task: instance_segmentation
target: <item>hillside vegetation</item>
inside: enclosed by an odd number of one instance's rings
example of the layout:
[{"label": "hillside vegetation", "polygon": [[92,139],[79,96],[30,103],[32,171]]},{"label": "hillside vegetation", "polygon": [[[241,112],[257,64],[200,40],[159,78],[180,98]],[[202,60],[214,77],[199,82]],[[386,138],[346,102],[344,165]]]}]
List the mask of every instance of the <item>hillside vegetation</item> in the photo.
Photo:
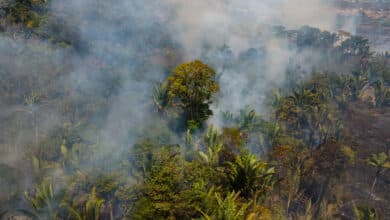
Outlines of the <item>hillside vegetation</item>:
[{"label": "hillside vegetation", "polygon": [[[153,24],[144,29],[136,28],[118,33],[123,41],[110,48],[111,37],[97,36],[93,41],[87,42],[78,35],[77,25],[70,26],[49,10],[49,1],[29,0],[0,0],[0,219],[16,218],[61,220],[165,219],[222,219],[226,220],[285,219],[388,219],[390,215],[390,59],[389,53],[376,53],[371,50],[368,40],[360,36],[343,37],[337,34],[306,26],[292,31],[282,26],[270,27],[273,39],[286,43],[286,47],[296,52],[280,76],[286,79],[281,83],[267,83],[263,93],[255,94],[254,99],[262,103],[260,112],[256,106],[241,106],[239,111],[219,108],[220,104],[235,100],[223,96],[226,89],[222,80],[226,72],[253,71],[247,87],[241,92],[245,95],[257,88],[256,83],[267,79],[265,54],[270,53],[266,47],[254,47],[235,56],[230,46],[216,47],[206,44],[198,60],[184,61],[182,47],[175,42],[161,25]],[[130,39],[140,46],[130,51],[119,50]],[[124,114],[133,115],[128,118],[120,118]],[[233,81],[240,81],[238,73]]]}]

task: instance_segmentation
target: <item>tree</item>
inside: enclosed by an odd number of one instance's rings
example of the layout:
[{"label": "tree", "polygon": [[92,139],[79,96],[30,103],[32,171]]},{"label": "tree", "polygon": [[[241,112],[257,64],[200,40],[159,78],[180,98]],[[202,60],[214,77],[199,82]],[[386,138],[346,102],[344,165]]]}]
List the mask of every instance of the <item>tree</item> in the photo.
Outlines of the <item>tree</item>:
[{"label": "tree", "polygon": [[326,106],[323,104],[324,102],[316,91],[312,89],[308,89],[304,87],[301,87],[294,90],[291,96],[286,97],[276,110],[276,118],[280,121],[286,121],[291,132],[295,133],[299,137],[303,139],[307,144],[312,145],[313,143],[313,138],[318,129],[320,120],[315,120],[321,118],[315,116],[323,116],[322,112],[326,111]]},{"label": "tree", "polygon": [[377,219],[377,213],[375,209],[376,208],[372,208],[364,206],[356,206],[356,204],[353,204],[353,209],[354,215],[357,220],[373,220]]},{"label": "tree", "polygon": [[178,66],[173,70],[173,74],[168,79],[168,94],[169,102],[174,106],[178,106],[182,108],[184,112],[187,124],[190,126],[198,127],[213,114],[209,107],[213,95],[219,90],[219,86],[215,80],[216,73],[212,68],[198,60],[188,63],[184,63]]},{"label": "tree", "polygon": [[342,41],[341,48],[346,56],[350,56],[350,55],[354,56],[363,57],[369,57],[370,55],[370,48],[369,44],[368,39],[365,38],[360,36],[353,36],[343,42]]},{"label": "tree", "polygon": [[207,147],[207,151],[205,152],[200,151],[199,154],[202,160],[208,164],[208,165],[213,166],[218,165],[220,158],[220,153],[223,147],[222,141],[221,138],[222,136],[217,132],[219,131],[212,126],[211,126],[209,130],[206,134],[204,139]]},{"label": "tree", "polygon": [[24,213],[27,214],[34,219],[57,219],[58,212],[59,208],[57,204],[57,199],[54,193],[53,186],[51,182],[52,181],[44,180],[34,188],[32,193],[26,192],[24,194],[26,201],[30,204],[32,208],[32,213],[27,210],[23,210]]},{"label": "tree", "polygon": [[181,198],[180,194],[183,189],[183,180],[181,175],[183,162],[180,157],[180,153],[178,148],[171,146],[166,146],[158,150],[158,154],[155,155],[151,162],[150,172],[140,187],[140,192],[142,196],[134,204],[133,209],[130,214],[132,219],[167,219],[173,216],[177,216],[181,210]]},{"label": "tree", "polygon": [[373,182],[371,186],[370,195],[370,196],[373,194],[374,188],[376,184],[378,178],[383,171],[389,168],[390,168],[390,161],[388,161],[388,156],[385,154],[387,153],[381,152],[383,153],[376,154],[372,154],[372,156],[371,157],[367,159],[367,164],[376,168],[375,177]]},{"label": "tree", "polygon": [[166,106],[167,108],[169,99],[168,98],[167,83],[163,83],[161,82],[154,86],[153,101],[154,103],[157,108],[157,111],[162,113],[163,111],[164,113],[165,109]]},{"label": "tree", "polygon": [[245,198],[249,198],[255,195],[264,195],[269,190],[270,190],[275,182],[274,173],[274,167],[264,162],[260,161],[253,155],[248,154],[244,154],[237,157],[235,163],[228,163],[230,167],[231,172],[229,175],[229,180],[233,190],[235,191],[239,191],[241,195]]},{"label": "tree", "polygon": [[86,200],[82,206],[82,209],[68,207],[69,216],[71,219],[82,220],[99,220],[100,218],[102,206],[104,205],[104,200],[98,197],[97,194],[96,189],[97,188],[93,187],[91,193],[88,194]]},{"label": "tree", "polygon": [[239,199],[239,197],[240,193],[237,193],[233,191],[228,193],[225,198],[222,197],[220,193],[215,193],[214,197],[216,201],[217,205],[216,209],[212,210],[215,212],[213,214],[209,215],[204,212],[200,210],[198,210],[202,213],[203,217],[202,219],[206,220],[217,219],[232,220],[236,220],[245,219],[245,215],[248,208],[251,204],[251,202],[242,204],[240,204]]}]

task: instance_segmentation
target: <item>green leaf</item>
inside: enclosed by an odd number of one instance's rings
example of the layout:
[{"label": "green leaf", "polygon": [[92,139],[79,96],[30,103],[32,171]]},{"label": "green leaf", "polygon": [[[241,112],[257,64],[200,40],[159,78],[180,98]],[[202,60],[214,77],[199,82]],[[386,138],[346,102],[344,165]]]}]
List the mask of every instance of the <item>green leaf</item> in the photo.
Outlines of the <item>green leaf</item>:
[{"label": "green leaf", "polygon": [[68,151],[67,147],[63,144],[61,146],[61,154],[65,157],[67,157],[68,153]]}]

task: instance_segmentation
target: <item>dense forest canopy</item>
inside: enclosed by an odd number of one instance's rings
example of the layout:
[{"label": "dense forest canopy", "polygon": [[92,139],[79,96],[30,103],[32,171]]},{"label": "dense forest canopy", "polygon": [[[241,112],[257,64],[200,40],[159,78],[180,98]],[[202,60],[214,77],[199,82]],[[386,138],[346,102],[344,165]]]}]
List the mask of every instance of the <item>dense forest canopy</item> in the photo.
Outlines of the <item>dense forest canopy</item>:
[{"label": "dense forest canopy", "polygon": [[[142,219],[384,219],[390,215],[390,144],[390,53],[373,50],[367,38],[354,34],[361,18],[338,13],[338,8],[365,6],[388,8],[387,2],[314,0],[309,2],[299,0],[285,1],[280,0],[248,1],[235,0],[197,1],[165,0],[158,1],[48,0],[0,0],[0,219],[83,219],[87,220]],[[370,18],[362,15],[366,26]],[[380,24],[386,26],[386,19]]]}]

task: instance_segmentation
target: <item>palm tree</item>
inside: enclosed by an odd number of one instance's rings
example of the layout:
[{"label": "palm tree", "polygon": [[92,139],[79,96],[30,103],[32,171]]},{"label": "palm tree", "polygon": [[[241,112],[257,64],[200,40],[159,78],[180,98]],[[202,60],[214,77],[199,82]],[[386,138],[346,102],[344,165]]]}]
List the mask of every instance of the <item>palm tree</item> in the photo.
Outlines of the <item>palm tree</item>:
[{"label": "palm tree", "polygon": [[37,146],[39,141],[39,135],[38,118],[37,114],[40,109],[46,105],[47,105],[47,103],[45,104],[41,103],[40,96],[37,91],[33,91],[28,95],[24,96],[24,106],[21,108],[16,109],[16,111],[23,112],[28,114],[31,115],[31,119],[32,121],[31,126],[33,127],[34,131],[34,142],[35,146]]},{"label": "palm tree", "polygon": [[256,112],[247,108],[240,110],[240,114],[237,120],[239,127],[242,130],[250,130],[254,128],[256,126],[257,122]]},{"label": "palm tree", "polygon": [[283,104],[284,98],[281,94],[281,90],[282,89],[278,88],[273,91],[273,96],[271,100],[270,105],[271,105],[273,109],[277,109],[278,108]]},{"label": "palm tree", "polygon": [[30,216],[34,219],[57,219],[58,209],[57,205],[57,201],[55,197],[52,183],[44,179],[41,184],[37,185],[34,189],[32,193],[25,192],[25,198],[30,205],[33,209],[33,212],[24,211],[24,213],[30,213]]},{"label": "palm tree", "polygon": [[166,107],[168,106],[169,100],[168,96],[167,83],[165,83],[159,82],[159,83],[155,85],[153,93],[153,101],[157,108],[157,111],[160,112],[164,112]]},{"label": "palm tree", "polygon": [[213,126],[210,126],[210,128],[206,134],[204,138],[206,146],[207,146],[207,151],[205,152],[200,151],[199,154],[202,160],[204,161],[211,166],[217,165],[219,162],[219,155],[221,151],[223,146],[221,136],[218,131],[216,128],[215,130]]},{"label": "palm tree", "polygon": [[306,112],[310,111],[313,106],[316,106],[319,101],[311,91],[303,87],[295,90],[292,95],[288,96],[279,107],[276,112],[276,117],[280,120],[290,122],[298,129],[306,127],[307,123],[308,123],[306,117]]},{"label": "palm tree", "polygon": [[243,220],[245,219],[245,215],[248,208],[251,204],[251,202],[242,204],[239,203],[238,198],[240,194],[233,191],[228,193],[225,198],[222,198],[221,194],[220,193],[216,193],[214,194],[214,198],[216,201],[217,205],[216,209],[213,214],[209,215],[200,210],[199,210],[203,216],[203,218],[201,219],[208,220],[216,219],[227,220]]},{"label": "palm tree", "polygon": [[372,154],[370,158],[367,159],[367,164],[372,166],[376,168],[375,177],[373,182],[371,186],[370,194],[369,195],[371,196],[373,194],[374,188],[376,184],[378,178],[381,174],[383,172],[387,169],[390,168],[390,161],[388,161],[388,156],[386,153],[382,152],[383,153],[376,154]]},{"label": "palm tree", "polygon": [[353,209],[354,215],[357,220],[373,220],[377,219],[377,214],[376,209],[363,206],[356,206],[356,204],[353,204]]},{"label": "palm tree", "polygon": [[325,142],[329,134],[333,134],[335,130],[333,120],[328,107],[327,102],[330,96],[329,94],[320,94],[321,92],[325,93],[329,93],[329,88],[318,88],[317,87],[310,89],[303,87],[294,90],[293,94],[287,97],[279,107],[276,112],[276,116],[278,120],[287,122],[288,128],[299,138],[303,139],[309,147],[317,146]]},{"label": "palm tree", "polygon": [[105,201],[102,199],[97,197],[96,189],[97,188],[93,187],[91,192],[88,196],[87,194],[87,199],[84,204],[82,208],[78,207],[67,207],[67,208],[69,212],[69,216],[71,219],[80,220],[99,220],[100,215],[101,211],[101,207],[102,207]]},{"label": "palm tree", "polygon": [[390,90],[384,85],[384,81],[382,80],[378,80],[378,81],[374,83],[375,91],[375,98],[376,104],[375,102],[376,107],[380,107],[384,105],[386,101],[386,99],[389,95],[390,94]]},{"label": "palm tree", "polygon": [[276,122],[277,123],[273,123],[265,122],[266,123],[262,123],[262,126],[260,130],[259,139],[259,143],[262,150],[262,152],[265,156],[266,150],[269,146],[270,147],[278,145],[282,139],[284,135],[284,131],[280,124]]},{"label": "palm tree", "polygon": [[222,143],[222,139],[221,135],[218,130],[218,129],[211,125],[209,129],[205,135],[204,138],[205,143],[207,147],[213,147],[221,144]]},{"label": "palm tree", "polygon": [[199,154],[202,160],[211,166],[218,164],[219,160],[219,153],[221,152],[222,148],[222,144],[220,145],[218,145],[211,147],[208,148],[206,153],[201,151],[200,150]]},{"label": "palm tree", "polygon": [[361,70],[361,71],[353,73],[353,77],[351,79],[351,87],[352,96],[353,100],[356,100],[359,95],[359,93],[364,86],[368,83],[368,73],[365,71]]},{"label": "palm tree", "polygon": [[235,163],[229,162],[229,164],[231,173],[228,174],[228,176],[232,189],[240,192],[243,197],[248,198],[251,196],[256,196],[257,194],[261,194],[265,193],[272,187],[275,182],[274,174],[275,175],[274,167],[270,166],[267,163],[257,160],[256,156],[248,154],[245,154],[237,157]]}]

